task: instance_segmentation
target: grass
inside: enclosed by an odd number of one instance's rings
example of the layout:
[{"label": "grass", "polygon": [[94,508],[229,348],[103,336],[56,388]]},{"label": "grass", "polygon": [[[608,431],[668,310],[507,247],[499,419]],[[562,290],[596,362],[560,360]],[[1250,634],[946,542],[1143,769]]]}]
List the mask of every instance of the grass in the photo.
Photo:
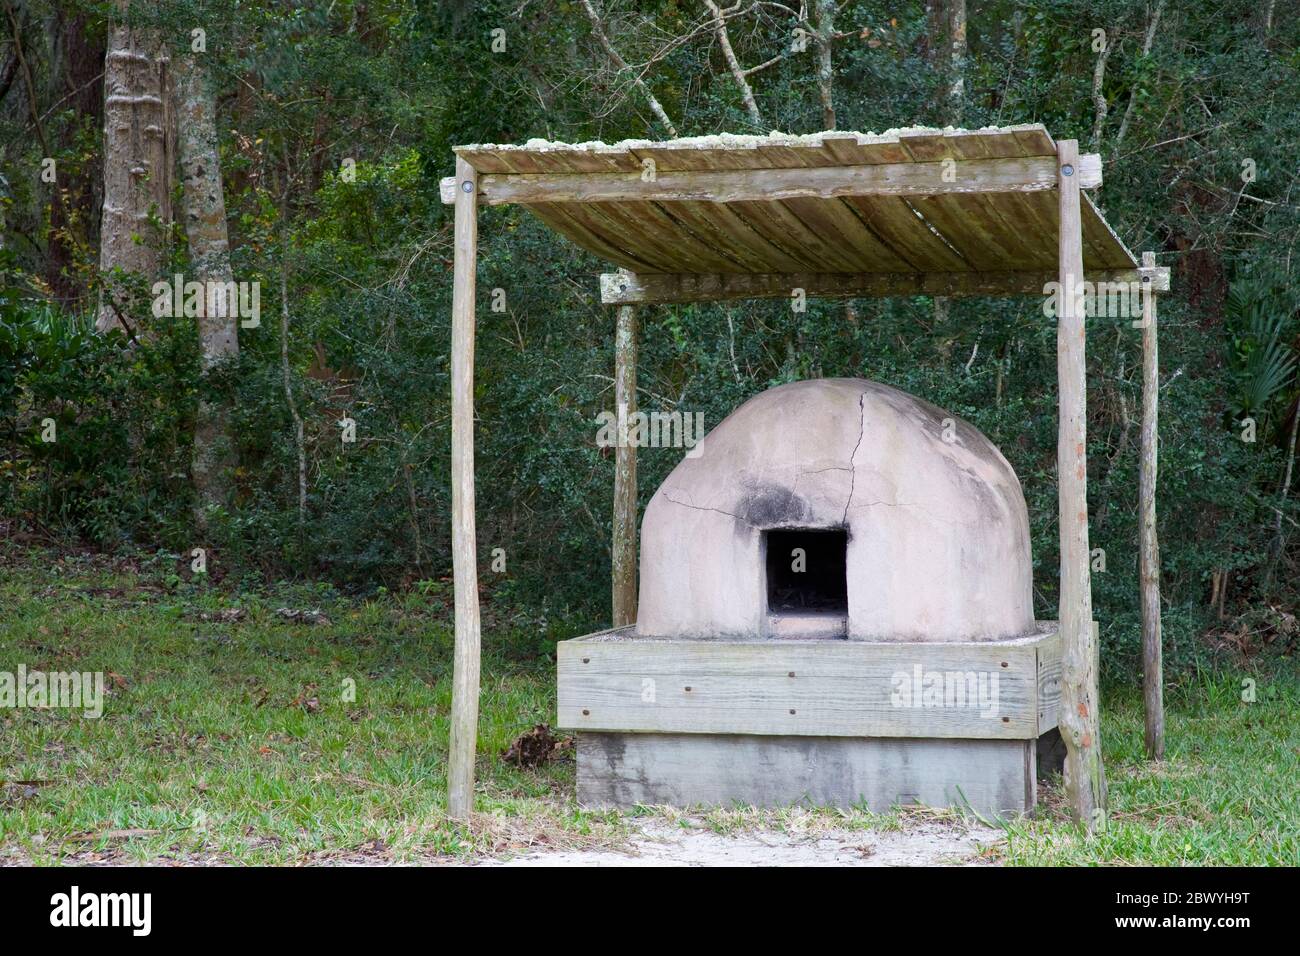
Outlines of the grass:
[{"label": "grass", "polygon": [[[179,580],[169,565],[32,553],[0,559],[0,670],[103,671],[109,681],[103,716],[95,720],[67,710],[0,709],[0,863],[183,861],[193,863],[411,862],[505,853],[538,846],[574,848],[622,845],[645,813],[684,821],[676,811],[592,812],[575,805],[571,758],[521,770],[499,756],[518,734],[554,716],[554,672],[527,622],[485,620],[476,816],[467,827],[445,818],[445,766],[451,675],[450,596],[444,583],[358,602],[309,585],[236,595]],[[1260,682],[1256,703],[1241,703],[1238,678],[1206,679],[1178,693],[1168,717],[1169,760],[1156,766],[1142,760],[1140,701],[1132,694],[1108,695],[1104,731],[1113,813],[1107,832],[1087,839],[1064,817],[1057,791],[1048,786],[1037,817],[1010,824],[995,854],[1007,863],[1294,863],[1300,856],[1299,683],[1292,672]],[[832,829],[906,828],[917,813],[720,809],[692,815],[692,822],[723,833],[760,827],[810,834]],[[282,607],[321,609],[329,623],[294,623],[275,613]],[[244,612],[236,621],[219,616],[235,606]]]},{"label": "grass", "polygon": [[1254,703],[1242,701],[1242,682],[1249,673],[1202,678],[1170,695],[1166,703],[1166,760],[1152,764],[1144,756],[1142,701],[1136,692],[1105,695],[1102,735],[1109,787],[1109,821],[1104,831],[1087,839],[1068,824],[1056,791],[1036,818],[1009,824],[1005,862],[1038,865],[1295,865],[1300,859],[1300,682],[1293,666],[1258,680]]}]

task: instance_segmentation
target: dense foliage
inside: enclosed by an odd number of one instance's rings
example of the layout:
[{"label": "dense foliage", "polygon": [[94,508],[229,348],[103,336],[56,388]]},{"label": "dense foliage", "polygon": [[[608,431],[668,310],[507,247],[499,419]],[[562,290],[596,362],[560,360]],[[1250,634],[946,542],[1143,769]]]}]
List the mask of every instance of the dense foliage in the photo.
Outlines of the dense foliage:
[{"label": "dense foliage", "polygon": [[[200,25],[218,84],[223,170],[236,279],[261,282],[262,324],[240,331],[240,361],[202,378],[192,321],[154,322],[139,341],[95,334],[99,114],[72,107],[68,91],[104,45],[107,3],[33,1],[13,4],[31,78],[17,67],[0,100],[4,297],[0,307],[0,504],[12,530],[115,547],[211,548],[222,574],[321,577],[358,589],[401,586],[448,575],[450,216],[437,194],[455,143],[668,136],[627,73],[612,69],[580,0],[255,2],[166,0],[135,12],[182,50]],[[1300,475],[1284,492],[1298,394],[1294,351],[1300,343],[1291,255],[1300,224],[1294,194],[1300,138],[1300,19],[1291,0],[1234,6],[1180,2],[1043,0],[969,4],[961,126],[1038,122],[1106,158],[1100,203],[1131,249],[1154,249],[1174,271],[1174,291],[1161,305],[1160,524],[1168,653],[1183,665],[1228,637],[1242,650],[1295,650]],[[541,640],[607,619],[612,458],[595,443],[596,415],[612,406],[612,314],[598,303],[595,275],[606,268],[513,206],[481,215],[477,412],[479,537],[485,586],[501,608],[542,609]],[[955,300],[944,323],[928,298],[812,303],[804,314],[781,302],[658,308],[643,313],[639,366],[642,408],[702,411],[709,428],[747,397],[771,384],[816,376],[863,376],[901,387],[969,420],[1002,448],[1022,479],[1034,529],[1036,611],[1056,616],[1055,328],[1038,301]],[[1136,520],[1140,338],[1127,319],[1094,318],[1089,329],[1090,500],[1093,544],[1107,552],[1093,589],[1108,671],[1131,674],[1138,641]],[[840,129],[876,130],[952,119],[945,42],[925,3],[848,0],[837,11],[832,94]],[[605,31],[684,135],[755,130],[699,2],[604,0]],[[728,25],[742,64],[786,56],[750,78],[765,127],[808,133],[823,123],[813,52],[790,53],[793,20],[776,5],[737,6]],[[187,453],[200,394],[232,401],[240,464],[234,500],[202,533],[194,523]],[[279,362],[285,320],[293,391],[303,419],[309,500],[299,516],[297,450]],[[681,451],[643,449],[640,484],[643,507]],[[1093,30],[1101,28],[1112,46],[1099,82]],[[57,187],[38,178],[47,147],[61,171]],[[184,230],[171,230],[173,264],[185,267]],[[506,548],[507,572],[487,570],[495,547]],[[356,421],[356,443],[342,442],[342,418]],[[1241,440],[1245,416],[1257,422],[1254,442]],[[57,441],[42,441],[43,420],[55,420]],[[491,310],[493,289],[504,290],[505,312]]]}]

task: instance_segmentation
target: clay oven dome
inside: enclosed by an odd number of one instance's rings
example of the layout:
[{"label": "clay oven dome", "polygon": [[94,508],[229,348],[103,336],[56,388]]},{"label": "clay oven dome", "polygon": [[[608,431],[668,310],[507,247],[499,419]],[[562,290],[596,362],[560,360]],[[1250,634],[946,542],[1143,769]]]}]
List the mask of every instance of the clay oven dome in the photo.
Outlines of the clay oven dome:
[{"label": "clay oven dome", "polygon": [[726,418],[676,467],[651,500],[643,519],[638,635],[650,637],[847,637],[853,640],[941,641],[1007,639],[1033,633],[1031,550],[1027,510],[1018,479],[1001,452],[978,430],[932,405],[889,386],[857,379],[826,379],[787,384],[759,393]]}]

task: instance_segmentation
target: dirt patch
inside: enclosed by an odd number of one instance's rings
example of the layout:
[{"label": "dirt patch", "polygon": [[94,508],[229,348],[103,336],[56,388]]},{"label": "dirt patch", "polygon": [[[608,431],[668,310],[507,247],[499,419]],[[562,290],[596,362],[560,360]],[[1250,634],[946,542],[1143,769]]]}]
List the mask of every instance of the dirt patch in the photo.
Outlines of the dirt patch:
[{"label": "dirt patch", "polygon": [[637,825],[624,850],[601,849],[528,852],[511,858],[477,860],[479,865],[500,866],[887,866],[988,865],[997,861],[993,846],[1002,839],[1002,831],[973,823],[924,821],[897,830],[821,830],[810,834],[763,829],[721,834],[696,822],[681,826],[654,818]]}]

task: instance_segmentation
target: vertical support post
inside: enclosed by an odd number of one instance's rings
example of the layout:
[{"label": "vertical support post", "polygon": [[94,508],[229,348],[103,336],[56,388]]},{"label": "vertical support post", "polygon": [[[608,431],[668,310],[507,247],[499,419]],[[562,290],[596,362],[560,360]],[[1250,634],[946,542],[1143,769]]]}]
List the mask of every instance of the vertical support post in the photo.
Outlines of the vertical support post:
[{"label": "vertical support post", "polygon": [[1106,797],[1099,728],[1097,640],[1092,623],[1086,458],[1086,333],[1083,297],[1083,272],[1078,145],[1077,140],[1062,140],[1058,144],[1059,256],[1060,306],[1058,310],[1058,495],[1060,546],[1060,624],[1062,643],[1060,730],[1067,749],[1064,771],[1065,794],[1075,816],[1090,831],[1103,826]]},{"label": "vertical support post", "polygon": [[452,419],[452,537],[455,625],[453,685],[448,772],[448,816],[458,820],[467,820],[473,808],[473,798],[480,667],[480,627],[475,516],[473,405],[477,231],[477,173],[467,162],[457,156],[454,213],[454,267],[451,354]]},{"label": "vertical support post", "polygon": [[1164,723],[1162,665],[1162,638],[1160,588],[1160,562],[1156,523],[1156,494],[1158,447],[1158,412],[1159,378],[1157,327],[1157,295],[1154,289],[1155,254],[1145,251],[1142,256],[1141,280],[1143,313],[1142,328],[1143,371],[1140,476],[1140,579],[1145,727],[1145,747],[1149,759],[1162,760],[1164,755]]},{"label": "vertical support post", "polygon": [[636,312],[633,306],[622,305],[617,310],[615,345],[615,399],[617,419],[620,424],[615,451],[615,466],[612,541],[612,623],[615,628],[635,623],[637,613],[637,448],[629,442],[624,424],[637,410],[636,386],[637,334]]}]

